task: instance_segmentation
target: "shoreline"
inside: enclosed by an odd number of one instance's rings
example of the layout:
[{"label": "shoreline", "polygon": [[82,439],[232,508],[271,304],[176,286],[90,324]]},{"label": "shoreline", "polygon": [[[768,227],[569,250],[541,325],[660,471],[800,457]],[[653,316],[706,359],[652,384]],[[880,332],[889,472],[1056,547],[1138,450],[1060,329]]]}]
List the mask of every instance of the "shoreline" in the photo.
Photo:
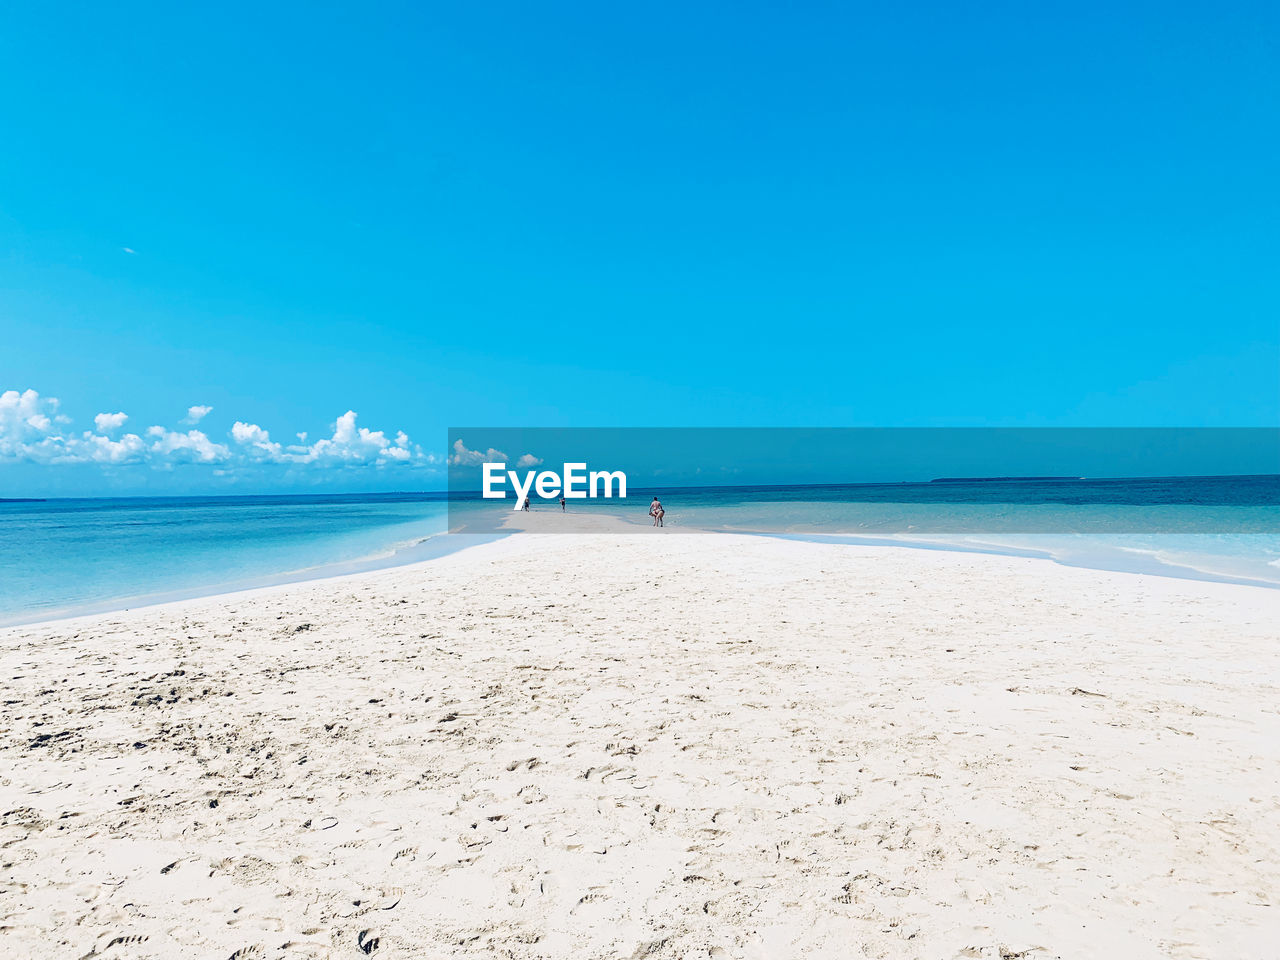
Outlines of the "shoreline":
[{"label": "shoreline", "polygon": [[463,534],[450,539],[444,534],[431,534],[406,547],[356,560],[337,562],[235,582],[101,600],[59,608],[48,615],[34,614],[0,615],[0,629],[58,622],[149,608],[187,601],[227,596],[269,588],[301,585],[431,562],[483,543],[501,539],[501,535]]},{"label": "shoreline", "polygon": [[[1012,546],[916,541],[873,536],[678,527],[655,530],[644,520],[633,520],[605,513],[574,516],[578,529],[568,533],[554,530],[554,520],[561,512],[549,508],[525,514],[513,511],[497,525],[497,532],[433,533],[408,547],[355,560],[266,576],[230,584],[224,583],[154,594],[107,599],[61,608],[53,612],[0,613],[0,630],[68,621],[145,609],[187,601],[232,596],[275,587],[299,586],[364,574],[405,568],[455,555],[472,547],[517,535],[552,534],[559,536],[616,535],[637,536],[742,536],[810,543],[915,550],[982,556],[1014,557],[1043,560],[1061,567],[1201,583],[1214,583],[1277,590],[1280,583],[1222,574],[1152,558],[1121,565],[1118,560],[1092,563],[1063,558],[1045,550]],[[592,532],[584,533],[580,527],[585,515],[591,519]]]},{"label": "shoreline", "polygon": [[970,554],[1017,557],[1046,560],[1064,567],[1114,573],[1123,573],[1197,582],[1218,583],[1274,589],[1280,589],[1280,583],[1201,570],[1192,566],[1154,559],[1145,564],[1136,560],[1129,566],[1121,566],[1113,561],[1105,565],[1074,560],[1055,555],[1047,550],[994,544],[986,545],[920,541],[896,541],[886,538],[850,535],[799,534],[741,531],[732,532],[806,542],[874,546],[899,546],[908,548]]}]

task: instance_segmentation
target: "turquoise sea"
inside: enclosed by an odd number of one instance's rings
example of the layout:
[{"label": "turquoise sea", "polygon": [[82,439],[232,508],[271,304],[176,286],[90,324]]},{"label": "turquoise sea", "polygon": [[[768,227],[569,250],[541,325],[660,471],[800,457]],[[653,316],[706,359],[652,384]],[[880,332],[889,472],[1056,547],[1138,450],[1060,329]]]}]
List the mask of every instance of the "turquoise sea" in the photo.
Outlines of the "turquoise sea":
[{"label": "turquoise sea", "polygon": [[473,538],[437,537],[445,531],[446,506],[443,494],[56,499],[39,502],[0,502],[0,624],[25,622],[353,572],[426,559],[468,545]]},{"label": "turquoise sea", "polygon": [[[669,531],[728,531],[828,541],[1043,556],[1065,564],[1280,587],[1280,477],[1064,481],[691,488],[632,491],[629,501],[585,501],[573,509],[608,513],[645,526],[649,494],[662,495]],[[448,500],[444,493],[236,497],[58,499],[34,502],[0,501],[0,624],[20,623],[392,566],[440,556],[498,536],[493,521],[506,517],[511,506],[472,498]],[[559,509],[553,503],[535,503],[535,510]]]}]

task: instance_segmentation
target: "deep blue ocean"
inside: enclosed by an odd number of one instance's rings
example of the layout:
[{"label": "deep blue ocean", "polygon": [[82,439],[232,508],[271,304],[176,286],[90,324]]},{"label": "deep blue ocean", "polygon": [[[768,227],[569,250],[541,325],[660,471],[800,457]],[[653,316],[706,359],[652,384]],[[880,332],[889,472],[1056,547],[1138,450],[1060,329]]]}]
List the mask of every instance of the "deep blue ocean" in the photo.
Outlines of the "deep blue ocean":
[{"label": "deep blue ocean", "polygon": [[[885,484],[632,490],[628,501],[578,501],[574,509],[608,513],[645,526],[649,494],[659,492],[666,507],[668,531],[734,531],[836,542],[902,545],[1039,556],[1074,565],[1280,587],[1280,477]],[[469,498],[450,503],[443,493],[235,497],[62,499],[0,503],[0,624],[25,622],[398,565],[447,554],[493,536],[491,521],[507,516],[511,505]],[[536,503],[535,509],[559,509],[550,503]]]}]

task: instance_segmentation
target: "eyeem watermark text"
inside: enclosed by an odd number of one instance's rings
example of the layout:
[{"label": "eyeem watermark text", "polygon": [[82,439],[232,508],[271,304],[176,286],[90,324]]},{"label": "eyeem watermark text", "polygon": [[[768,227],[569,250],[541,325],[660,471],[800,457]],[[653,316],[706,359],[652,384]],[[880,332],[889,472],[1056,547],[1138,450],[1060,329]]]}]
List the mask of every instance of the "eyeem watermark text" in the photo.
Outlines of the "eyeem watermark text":
[{"label": "eyeem watermark text", "polygon": [[562,495],[565,499],[606,498],[626,498],[626,474],[622,471],[587,471],[586,463],[564,463],[562,475],[552,471],[526,471],[522,484],[519,473],[505,469],[506,463],[484,462],[482,496],[486,499],[505,499],[507,495],[505,486],[509,480],[515,494],[514,510],[520,510],[531,489],[542,499],[554,499]]}]

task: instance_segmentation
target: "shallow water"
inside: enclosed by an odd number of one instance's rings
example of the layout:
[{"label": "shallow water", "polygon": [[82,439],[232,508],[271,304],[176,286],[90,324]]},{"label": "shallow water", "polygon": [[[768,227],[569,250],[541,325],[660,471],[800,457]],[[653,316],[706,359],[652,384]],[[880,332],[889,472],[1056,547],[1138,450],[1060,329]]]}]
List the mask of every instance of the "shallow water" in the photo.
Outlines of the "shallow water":
[{"label": "shallow water", "polygon": [[[501,534],[493,522],[505,518],[508,508],[488,501],[447,502],[443,493],[310,496],[70,499],[41,502],[0,502],[0,624],[25,622],[392,566],[439,556]],[[1181,480],[1059,484],[911,484],[816,487],[687,488],[662,490],[669,532],[746,532],[842,542],[874,543],[1043,556],[1071,565],[1274,586],[1280,584],[1280,478],[1245,478],[1231,483]],[[631,500],[579,502],[572,509],[644,523],[650,491],[634,491]],[[479,537],[445,533],[449,528],[470,530]]]},{"label": "shallow water", "polygon": [[61,499],[30,503],[0,503],[0,623],[20,622],[322,576],[417,560],[442,551],[451,537],[429,547],[426,543],[444,533],[446,509],[441,495],[391,495],[329,496]]}]

